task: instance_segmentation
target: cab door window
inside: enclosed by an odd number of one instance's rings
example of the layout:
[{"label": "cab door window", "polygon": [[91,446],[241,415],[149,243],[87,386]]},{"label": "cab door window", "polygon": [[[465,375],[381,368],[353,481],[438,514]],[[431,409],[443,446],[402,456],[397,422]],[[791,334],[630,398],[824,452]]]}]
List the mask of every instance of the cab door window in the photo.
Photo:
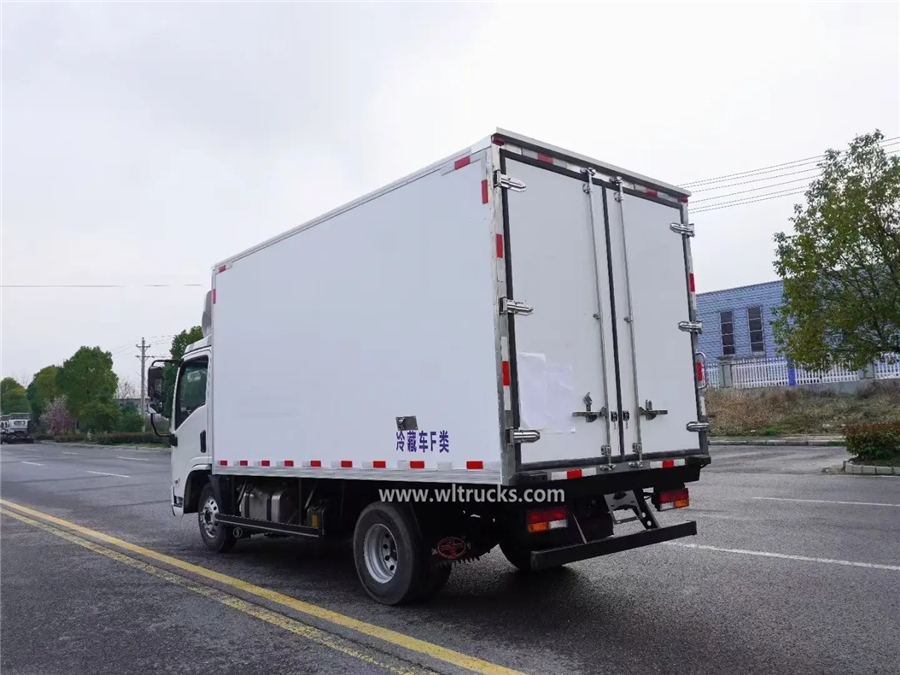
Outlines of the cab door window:
[{"label": "cab door window", "polygon": [[204,405],[206,401],[208,359],[204,357],[189,361],[183,365],[178,380],[175,410],[175,427],[178,428],[194,410]]}]

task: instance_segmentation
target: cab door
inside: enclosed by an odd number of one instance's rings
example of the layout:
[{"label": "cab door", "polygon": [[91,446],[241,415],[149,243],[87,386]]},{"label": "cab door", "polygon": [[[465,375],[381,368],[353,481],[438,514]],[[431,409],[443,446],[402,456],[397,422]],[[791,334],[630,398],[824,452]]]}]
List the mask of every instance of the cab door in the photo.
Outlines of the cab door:
[{"label": "cab door", "polygon": [[171,461],[173,510],[183,508],[185,483],[191,471],[211,465],[210,451],[207,442],[207,408],[209,357],[208,352],[202,352],[183,361],[179,369],[176,384],[176,390],[172,413],[172,444]]}]

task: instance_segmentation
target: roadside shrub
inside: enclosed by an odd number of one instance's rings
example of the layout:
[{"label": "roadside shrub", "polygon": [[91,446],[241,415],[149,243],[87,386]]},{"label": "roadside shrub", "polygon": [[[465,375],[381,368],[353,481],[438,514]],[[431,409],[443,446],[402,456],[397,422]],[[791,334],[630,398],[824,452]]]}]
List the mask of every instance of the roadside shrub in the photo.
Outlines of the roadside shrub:
[{"label": "roadside shrub", "polygon": [[82,433],[72,433],[70,434],[60,434],[53,437],[53,440],[57,442],[84,442],[86,439],[86,435]]},{"label": "roadside shrub", "polygon": [[101,445],[124,445],[147,444],[159,444],[164,440],[152,433],[138,432],[133,433],[119,433],[99,434],[95,436],[93,441]]},{"label": "roadside shrub", "polygon": [[845,428],[846,445],[847,451],[863,460],[883,460],[900,459],[900,422],[887,422],[883,423],[872,423],[852,425]]},{"label": "roadside shrub", "polygon": [[45,441],[54,439],[54,435],[50,433],[40,432],[34,434],[35,441]]},{"label": "roadside shrub", "polygon": [[145,428],[144,419],[142,415],[137,411],[131,408],[126,408],[121,410],[120,414],[115,427],[114,431],[118,433],[134,433],[143,432]]}]

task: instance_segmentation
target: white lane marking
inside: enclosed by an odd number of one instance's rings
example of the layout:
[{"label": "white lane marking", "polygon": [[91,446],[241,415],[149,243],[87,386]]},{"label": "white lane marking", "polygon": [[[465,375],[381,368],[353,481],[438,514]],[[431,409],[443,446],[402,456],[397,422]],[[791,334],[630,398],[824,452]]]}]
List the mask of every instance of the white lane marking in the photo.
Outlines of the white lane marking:
[{"label": "white lane marking", "polygon": [[62,451],[61,454],[70,455],[78,455],[81,453]]},{"label": "white lane marking", "polygon": [[768,552],[726,548],[705,545],[675,542],[663,542],[669,545],[695,549],[773,558],[807,562],[813,562],[885,570],[900,572],[900,566],[860,562],[835,559],[820,558],[804,556],[783,554]]},{"label": "white lane marking", "polygon": [[134,461],[150,461],[149,459],[134,457],[126,457],[118,456],[115,458],[120,459]]},{"label": "white lane marking", "polygon": [[753,499],[762,500],[780,501],[806,503],[828,504],[847,505],[857,505],[872,506],[893,507],[900,508],[900,504],[884,503],[874,503],[851,501],[822,500],[767,497],[753,497]]},{"label": "white lane marking", "polygon": [[23,461],[20,463],[38,466],[44,466],[44,464],[33,462],[27,461]]},{"label": "white lane marking", "polygon": [[101,472],[91,471],[85,471],[88,473],[105,476],[109,476],[125,478],[130,478],[130,476],[120,474],[112,473]]}]

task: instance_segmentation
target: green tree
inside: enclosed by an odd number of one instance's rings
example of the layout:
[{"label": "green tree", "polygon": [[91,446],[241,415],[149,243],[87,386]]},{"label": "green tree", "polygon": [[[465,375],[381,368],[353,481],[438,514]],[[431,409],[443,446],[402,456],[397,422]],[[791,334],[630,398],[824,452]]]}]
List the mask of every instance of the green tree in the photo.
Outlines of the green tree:
[{"label": "green tree", "polygon": [[823,173],[808,186],[805,206],[794,205],[794,234],[779,233],[774,237],[777,245],[775,267],[784,284],[784,300],[773,326],[777,342],[786,356],[802,366],[825,369],[837,364],[859,369],[889,354],[900,355],[900,156],[889,156],[882,145],[883,135],[879,131],[854,138],[846,152],[828,150],[820,165]]},{"label": "green tree", "polygon": [[82,428],[86,431],[97,432],[109,432],[116,428],[119,421],[120,413],[119,407],[113,399],[107,400],[93,400],[86,403],[83,409],[81,423]]},{"label": "green tree", "polygon": [[[180,360],[183,356],[185,351],[189,345],[203,338],[203,335],[201,326],[195,326],[187,330],[184,330],[173,338],[170,351],[170,358],[173,360]],[[167,365],[164,372],[163,387],[164,402],[162,414],[165,418],[170,418],[177,374],[177,367],[173,365]]]},{"label": "green tree", "polygon": [[0,411],[3,414],[16,413],[27,413],[31,411],[31,407],[27,397],[26,389],[18,381],[11,377],[5,377],[0,382]]},{"label": "green tree", "polygon": [[58,366],[53,365],[42,368],[33,378],[27,389],[27,394],[31,407],[33,419],[39,420],[44,410],[49,402],[61,394],[57,381],[57,377],[59,370]]},{"label": "green tree", "polygon": [[121,432],[139,432],[143,431],[145,427],[144,418],[137,410],[132,407],[125,407],[121,409],[116,423],[115,430]]},{"label": "green tree", "polygon": [[116,391],[118,379],[112,368],[112,355],[98,347],[91,348],[81,347],[74,355],[64,362],[58,373],[57,382],[61,391],[66,397],[68,408],[78,421],[80,425],[85,422],[85,415],[87,404],[97,401],[102,402],[112,401]]}]

